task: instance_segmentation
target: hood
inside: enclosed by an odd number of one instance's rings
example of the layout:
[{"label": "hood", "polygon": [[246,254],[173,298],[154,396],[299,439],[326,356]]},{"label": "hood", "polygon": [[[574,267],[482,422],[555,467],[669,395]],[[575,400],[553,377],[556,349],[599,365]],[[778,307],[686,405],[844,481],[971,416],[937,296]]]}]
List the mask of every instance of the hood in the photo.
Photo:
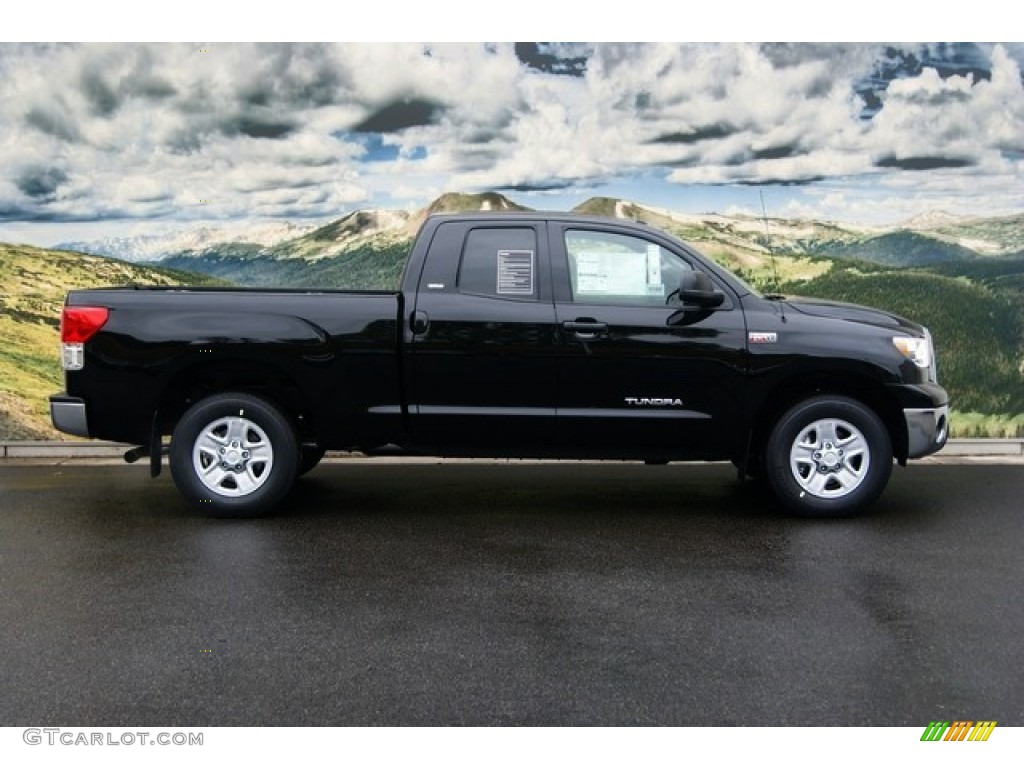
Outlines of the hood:
[{"label": "hood", "polygon": [[916,335],[924,335],[923,327],[898,315],[885,311],[849,303],[803,298],[793,298],[787,297],[784,301],[786,308],[808,316],[835,319],[870,325],[879,327],[912,332]]}]

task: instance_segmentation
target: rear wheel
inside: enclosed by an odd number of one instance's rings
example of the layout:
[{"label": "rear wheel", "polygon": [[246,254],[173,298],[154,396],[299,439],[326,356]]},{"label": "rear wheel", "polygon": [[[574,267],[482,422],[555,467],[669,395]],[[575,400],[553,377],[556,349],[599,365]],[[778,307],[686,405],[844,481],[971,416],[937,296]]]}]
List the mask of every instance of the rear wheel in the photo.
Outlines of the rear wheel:
[{"label": "rear wheel", "polygon": [[170,450],[170,467],[175,483],[183,495],[204,512],[217,517],[251,517],[266,513],[281,501],[294,482],[299,467],[299,447],[290,422],[275,406],[260,398],[242,393],[227,393],[209,397],[197,403],[186,412],[175,427]]},{"label": "rear wheel", "polygon": [[891,473],[893,457],[890,437],[884,425],[875,413],[857,401],[841,396],[819,396],[800,403],[783,415],[772,431],[766,447],[765,474],[771,488],[783,503],[804,517],[837,517],[855,514],[877,499],[886,486]]}]

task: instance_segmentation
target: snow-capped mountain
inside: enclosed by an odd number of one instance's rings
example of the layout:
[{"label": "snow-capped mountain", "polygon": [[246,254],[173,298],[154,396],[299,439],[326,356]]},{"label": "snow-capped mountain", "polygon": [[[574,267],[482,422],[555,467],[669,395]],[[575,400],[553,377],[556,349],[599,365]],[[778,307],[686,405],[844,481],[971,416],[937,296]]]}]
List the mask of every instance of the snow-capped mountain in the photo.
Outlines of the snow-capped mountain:
[{"label": "snow-capped mountain", "polygon": [[901,224],[899,228],[911,230],[929,230],[947,227],[954,226],[963,221],[963,217],[959,217],[944,211],[929,211],[917,215],[906,221]]},{"label": "snow-capped mountain", "polygon": [[112,237],[94,241],[84,241],[61,243],[54,248],[116,258],[130,262],[154,262],[183,251],[203,250],[215,244],[226,243],[250,243],[264,247],[271,247],[285,241],[299,237],[315,230],[315,225],[296,225],[289,222],[262,222],[219,225],[205,225],[184,230],[124,237]]}]

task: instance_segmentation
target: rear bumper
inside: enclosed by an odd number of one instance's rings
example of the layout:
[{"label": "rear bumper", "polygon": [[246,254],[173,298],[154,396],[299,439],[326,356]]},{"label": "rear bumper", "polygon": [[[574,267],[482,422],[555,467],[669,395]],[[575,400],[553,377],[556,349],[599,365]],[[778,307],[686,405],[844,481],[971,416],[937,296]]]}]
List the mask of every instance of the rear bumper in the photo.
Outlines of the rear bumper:
[{"label": "rear bumper", "polygon": [[912,459],[929,455],[938,451],[944,446],[948,438],[949,430],[949,409],[947,404],[938,407],[928,408],[907,408],[903,411],[907,429],[908,449],[907,458]]},{"label": "rear bumper", "polygon": [[55,428],[60,431],[69,434],[82,437],[90,437],[85,403],[81,398],[71,397],[62,393],[49,397],[51,420]]}]

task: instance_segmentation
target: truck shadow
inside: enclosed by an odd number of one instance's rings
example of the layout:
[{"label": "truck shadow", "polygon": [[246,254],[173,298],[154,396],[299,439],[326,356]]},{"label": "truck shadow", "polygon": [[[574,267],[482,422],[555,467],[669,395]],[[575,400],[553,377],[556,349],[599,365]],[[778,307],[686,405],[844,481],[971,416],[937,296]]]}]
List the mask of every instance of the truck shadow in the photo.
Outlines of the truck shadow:
[{"label": "truck shadow", "polygon": [[591,517],[628,515],[634,518],[669,516],[764,519],[788,516],[766,489],[755,483],[738,481],[731,465],[711,464],[652,466],[624,463],[586,463],[570,462],[526,463],[527,462],[406,465],[368,465],[326,464],[300,479],[275,516],[298,517],[392,513],[426,516],[466,515],[567,516]]}]

